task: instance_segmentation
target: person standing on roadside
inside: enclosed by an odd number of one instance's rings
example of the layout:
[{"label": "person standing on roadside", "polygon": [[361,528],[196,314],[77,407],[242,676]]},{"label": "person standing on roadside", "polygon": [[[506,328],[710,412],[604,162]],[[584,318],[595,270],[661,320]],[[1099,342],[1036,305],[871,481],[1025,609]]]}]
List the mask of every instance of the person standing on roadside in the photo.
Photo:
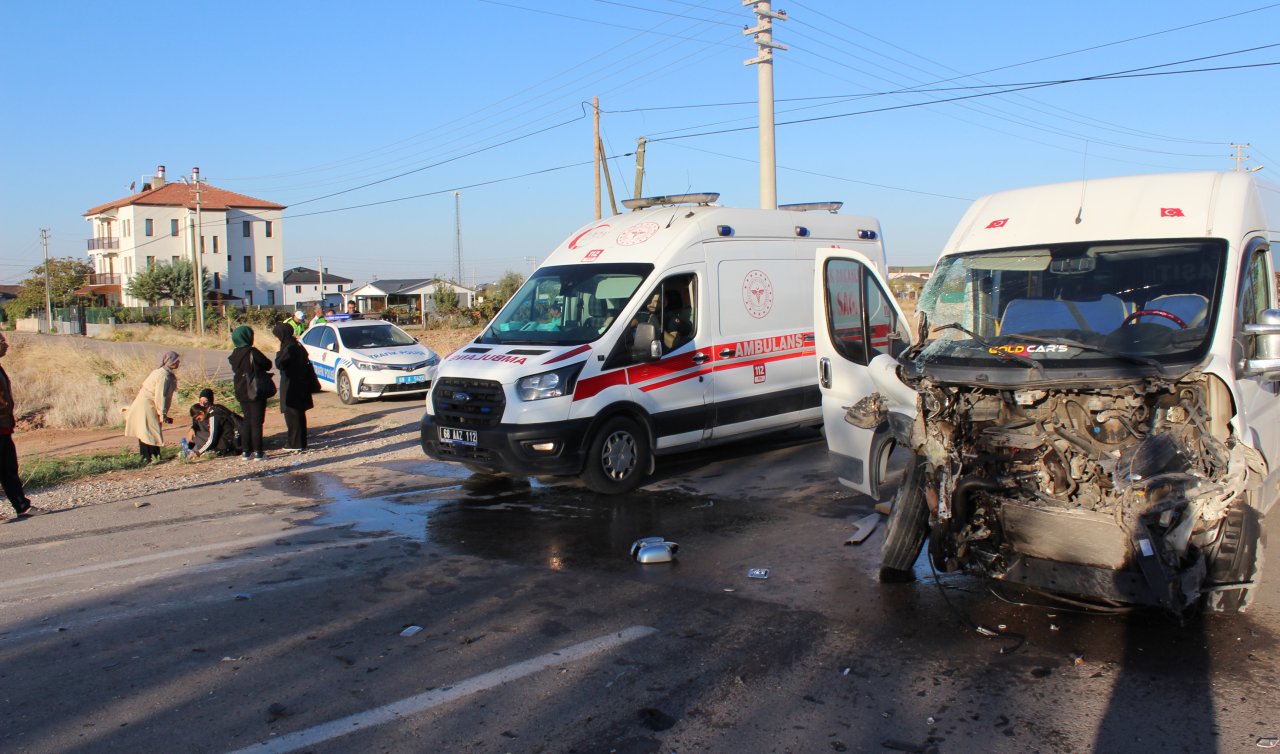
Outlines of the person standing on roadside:
[{"label": "person standing on roadside", "polygon": [[164,424],[173,424],[169,414],[177,385],[176,371],[180,365],[180,355],[170,350],[163,355],[159,366],[148,375],[128,410],[124,431],[124,435],[138,440],[140,454],[145,464],[160,461]]},{"label": "person standing on roadside", "polygon": [[279,373],[280,407],[285,420],[287,431],[286,450],[293,452],[305,452],[307,444],[307,430],[306,411],[314,406],[312,394],[319,389],[318,379],[306,351],[298,342],[288,324],[280,324],[272,332],[280,340],[280,347],[275,359],[275,364]]},{"label": "person standing on roadside", "polygon": [[319,324],[325,323],[327,321],[323,309],[320,305],[316,305],[313,311],[314,315],[310,321],[307,327],[314,327]]},{"label": "person standing on roadside", "polygon": [[[17,452],[12,437],[16,423],[12,387],[6,371],[0,366],[0,484],[15,511],[15,518],[23,518],[39,511],[26,496],[19,472]],[[0,333],[0,359],[8,352],[8,345],[5,336]]]},{"label": "person standing on roadside", "polygon": [[351,300],[347,302],[347,314],[351,320],[363,319],[362,313],[359,311],[358,306],[355,300]]},{"label": "person standing on roadside", "polygon": [[291,328],[295,338],[300,337],[307,330],[308,325],[305,319],[305,315],[303,311],[297,310],[290,319],[285,321]]},{"label": "person standing on roadside", "polygon": [[254,332],[248,325],[241,325],[233,330],[231,336],[234,349],[228,360],[233,370],[233,381],[234,393],[242,408],[244,417],[242,443],[243,459],[263,460],[263,426],[265,419],[266,398],[250,400],[248,386],[258,372],[270,372],[272,362],[253,346]]}]

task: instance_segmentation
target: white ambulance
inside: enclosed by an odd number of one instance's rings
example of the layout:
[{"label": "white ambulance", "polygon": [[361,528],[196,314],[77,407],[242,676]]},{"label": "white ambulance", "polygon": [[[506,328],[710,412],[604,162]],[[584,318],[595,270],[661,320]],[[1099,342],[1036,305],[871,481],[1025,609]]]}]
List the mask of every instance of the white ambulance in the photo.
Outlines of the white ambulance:
[{"label": "white ambulance", "polygon": [[1280,189],[1245,173],[1202,172],[1087,180],[1002,192],[976,200],[952,235],[918,302],[918,331],[906,327],[874,260],[843,249],[820,250],[815,271],[817,342],[828,442],[837,475],[847,486],[876,495],[892,444],[906,446],[913,453],[885,533],[881,579],[909,581],[925,540],[937,570],[967,570],[1033,590],[1109,605],[1146,604],[1178,613],[1197,606],[1213,611],[1242,610],[1258,588],[1264,541],[1261,521],[1280,491],[1280,314],[1277,308],[1275,243],[1280,243]]},{"label": "white ambulance", "polygon": [[814,379],[812,276],[815,245],[854,248],[884,268],[879,226],[875,218],[835,215],[840,204],[798,205],[777,210],[727,208],[713,204],[719,194],[691,194],[624,201],[633,212],[585,225],[558,246],[474,341],[441,362],[421,425],[421,444],[427,455],[478,469],[521,475],[581,475],[591,489],[609,494],[634,490],[653,469],[655,456],[790,427],[821,424],[820,397]]}]

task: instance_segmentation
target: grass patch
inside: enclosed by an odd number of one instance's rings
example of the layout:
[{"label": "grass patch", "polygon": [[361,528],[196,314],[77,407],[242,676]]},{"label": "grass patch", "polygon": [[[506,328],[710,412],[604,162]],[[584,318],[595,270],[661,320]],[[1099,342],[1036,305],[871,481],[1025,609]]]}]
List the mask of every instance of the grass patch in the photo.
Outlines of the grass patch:
[{"label": "grass patch", "polygon": [[[39,456],[22,459],[21,463],[24,486],[33,489],[64,483],[86,477],[119,470],[142,468],[145,464],[136,449],[107,454],[73,455],[54,457]],[[161,451],[163,461],[173,460],[178,454],[176,447],[163,447]]]}]

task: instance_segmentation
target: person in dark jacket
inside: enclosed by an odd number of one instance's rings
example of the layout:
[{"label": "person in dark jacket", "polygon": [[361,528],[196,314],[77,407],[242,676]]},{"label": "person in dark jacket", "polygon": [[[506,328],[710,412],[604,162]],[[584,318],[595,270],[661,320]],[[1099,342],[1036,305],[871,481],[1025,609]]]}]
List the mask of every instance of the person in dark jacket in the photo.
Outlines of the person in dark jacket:
[{"label": "person in dark jacket", "polygon": [[244,460],[263,460],[263,427],[265,416],[266,399],[250,400],[247,387],[257,371],[270,373],[271,361],[253,346],[254,334],[250,326],[242,325],[232,331],[232,342],[235,347],[228,360],[233,370],[233,381],[234,393],[243,410],[244,420],[242,444]]},{"label": "person in dark jacket", "polygon": [[290,326],[285,323],[275,326],[273,333],[280,341],[280,347],[275,359],[280,381],[280,406],[287,428],[286,449],[292,452],[306,451],[307,439],[306,411],[313,407],[312,394],[318,386],[318,381],[306,351],[296,339]]},{"label": "person in dark jacket", "polygon": [[[11,384],[5,371],[0,366],[0,484],[14,509],[16,518],[23,518],[39,511],[25,495],[24,487],[20,478],[17,452],[12,437],[16,422]],[[4,335],[0,333],[0,359],[7,353],[8,345]]]}]

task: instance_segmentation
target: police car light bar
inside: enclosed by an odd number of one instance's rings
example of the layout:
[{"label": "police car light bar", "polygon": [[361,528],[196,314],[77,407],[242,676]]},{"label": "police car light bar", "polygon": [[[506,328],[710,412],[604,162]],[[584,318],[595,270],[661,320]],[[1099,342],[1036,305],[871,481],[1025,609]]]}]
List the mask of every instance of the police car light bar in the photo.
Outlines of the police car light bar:
[{"label": "police car light bar", "polygon": [[802,203],[779,205],[778,209],[782,210],[799,212],[812,211],[827,211],[834,214],[843,206],[843,202],[837,201],[831,202],[820,202]]},{"label": "police car light bar", "polygon": [[630,199],[623,200],[622,205],[628,209],[637,210],[659,206],[664,206],[680,204],[690,204],[707,205],[719,199],[720,193],[692,193],[690,194],[682,194]]}]

